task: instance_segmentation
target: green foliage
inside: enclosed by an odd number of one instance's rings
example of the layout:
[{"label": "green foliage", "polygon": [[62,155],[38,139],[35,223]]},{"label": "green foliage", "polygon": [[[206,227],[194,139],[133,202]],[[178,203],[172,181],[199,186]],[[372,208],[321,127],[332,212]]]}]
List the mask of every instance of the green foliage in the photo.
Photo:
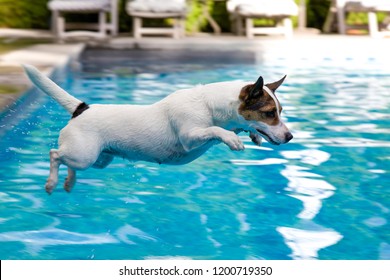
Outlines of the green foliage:
[{"label": "green foliage", "polygon": [[50,17],[50,13],[47,8],[47,4],[48,0],[33,0],[35,1],[27,0],[0,0],[0,27],[25,28],[42,28],[46,29],[49,27]]},{"label": "green foliage", "polygon": [[132,21],[131,17],[127,14],[126,9],[126,5],[127,1],[125,0],[119,0],[118,2],[118,6],[119,12],[118,10],[119,22],[119,31],[124,32],[130,32],[130,31],[132,28]]},{"label": "green foliage", "polygon": [[203,18],[203,14],[202,7],[200,1],[196,0],[192,0],[194,1],[190,1],[189,12],[187,16],[186,23],[186,30],[191,33],[197,32],[204,28],[205,24],[205,19]]},{"label": "green foliage", "polygon": [[[222,32],[231,32],[231,25],[229,17],[229,13],[227,12],[226,5],[226,1],[218,1],[212,3],[214,4],[210,6],[210,14],[220,27]],[[212,31],[211,27],[208,24],[206,27],[206,31]]]},{"label": "green foliage", "polygon": [[307,12],[307,27],[309,27],[316,28],[321,30],[325,22],[327,14],[329,10],[331,2],[330,0],[306,0]]},{"label": "green foliage", "polygon": [[[347,24],[352,25],[367,25],[368,23],[368,14],[366,13],[349,13],[347,19]],[[386,18],[386,14],[382,12],[383,13],[377,13],[378,21],[381,22]]]}]

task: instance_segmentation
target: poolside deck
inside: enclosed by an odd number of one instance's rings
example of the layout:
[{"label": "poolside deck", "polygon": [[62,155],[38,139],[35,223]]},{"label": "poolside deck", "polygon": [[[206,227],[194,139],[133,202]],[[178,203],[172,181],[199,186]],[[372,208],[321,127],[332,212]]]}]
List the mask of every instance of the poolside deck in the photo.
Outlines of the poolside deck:
[{"label": "poolside deck", "polygon": [[[118,37],[106,41],[86,40],[70,41],[65,44],[52,43],[38,44],[0,54],[0,83],[4,88],[0,92],[0,112],[6,106],[14,101],[30,84],[20,67],[22,63],[32,64],[49,74],[54,68],[65,64],[71,59],[76,59],[85,47],[94,47],[112,49],[130,49],[167,50],[192,50],[210,52],[224,52],[251,53],[254,60],[259,61],[271,61],[276,58],[285,60],[289,63],[300,63],[304,60],[313,62],[330,56],[333,60],[349,58],[358,60],[363,57],[370,57],[382,60],[390,65],[390,39],[386,38],[378,39],[373,39],[368,36],[321,35],[315,32],[296,32],[293,38],[288,40],[281,36],[262,36],[251,40],[244,37],[229,35],[216,36],[208,34],[199,34],[180,39],[150,37],[136,40],[127,34],[122,34]],[[21,38],[44,39],[53,40],[52,36],[48,31],[4,29],[0,29],[0,38],[7,38],[12,41]],[[12,86],[12,92],[7,92],[7,86]]]}]

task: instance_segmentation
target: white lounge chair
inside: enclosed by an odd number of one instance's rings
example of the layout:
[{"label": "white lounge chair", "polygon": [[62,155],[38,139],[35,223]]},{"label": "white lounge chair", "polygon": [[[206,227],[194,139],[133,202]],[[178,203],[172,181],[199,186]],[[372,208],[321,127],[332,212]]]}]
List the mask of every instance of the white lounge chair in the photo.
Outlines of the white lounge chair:
[{"label": "white lounge chair", "polygon": [[[133,34],[135,38],[141,38],[143,34],[170,35],[176,38],[184,37],[184,31],[185,29],[184,22],[187,12],[186,0],[163,0],[165,1],[157,0],[131,0],[127,2],[126,10],[129,15],[133,17]],[[174,24],[172,28],[158,28],[142,27],[142,20],[145,18],[170,18],[174,19]]]},{"label": "white lounge chair", "polygon": [[[239,35],[241,35],[243,30],[243,20],[245,20],[245,30],[247,38],[252,38],[257,34],[283,34],[287,37],[291,37],[293,34],[293,25],[290,17],[293,16],[298,15],[298,7],[293,0],[227,0],[227,9],[231,16],[231,18],[235,25],[234,28]],[[257,18],[266,18],[276,20],[276,27],[255,27],[252,20]]]},{"label": "white lounge chair", "polygon": [[[52,12],[52,28],[57,38],[62,39],[72,36],[92,36],[100,38],[105,38],[108,30],[113,36],[117,35],[118,29],[118,0],[52,0],[48,2],[48,7]],[[66,13],[98,13],[99,17],[98,24],[72,23],[65,23],[65,20],[63,16]],[[66,31],[67,27],[74,28],[86,28],[82,31],[79,30],[75,31]],[[107,21],[107,14],[110,14],[110,22]],[[87,31],[97,29],[97,32]]]},{"label": "white lounge chair", "polygon": [[[347,13],[352,12],[361,12],[368,13],[368,27],[369,33],[371,37],[379,37],[382,33],[379,27],[376,12],[385,12],[390,13],[390,0],[333,0],[324,29],[325,33],[326,32],[330,31],[330,26],[333,19],[337,18],[337,22],[338,30],[340,34],[346,34],[348,27],[346,23],[346,17]],[[389,32],[384,32],[383,34],[389,34]]]}]

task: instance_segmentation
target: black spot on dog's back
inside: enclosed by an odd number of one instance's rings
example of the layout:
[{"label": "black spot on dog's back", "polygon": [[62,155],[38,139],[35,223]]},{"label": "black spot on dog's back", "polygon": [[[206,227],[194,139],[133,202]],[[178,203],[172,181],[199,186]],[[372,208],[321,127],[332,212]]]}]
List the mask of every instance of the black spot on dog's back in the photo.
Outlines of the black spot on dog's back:
[{"label": "black spot on dog's back", "polygon": [[81,102],[73,113],[72,115],[72,119],[80,115],[86,110],[89,108],[88,103],[87,105],[84,101],[82,104]]}]

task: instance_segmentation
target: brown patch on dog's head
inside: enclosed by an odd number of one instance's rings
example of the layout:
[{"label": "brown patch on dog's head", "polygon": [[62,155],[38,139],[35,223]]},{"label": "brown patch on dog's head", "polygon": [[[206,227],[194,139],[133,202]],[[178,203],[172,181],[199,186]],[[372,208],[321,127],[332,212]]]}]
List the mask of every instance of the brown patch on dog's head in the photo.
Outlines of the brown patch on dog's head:
[{"label": "brown patch on dog's head", "polygon": [[[263,78],[260,76],[256,83],[247,85],[242,88],[239,97],[241,103],[238,110],[241,115],[248,121],[258,121],[263,122],[269,125],[277,125],[279,122],[279,115],[282,109],[280,104],[276,105],[274,100],[263,88]],[[282,84],[286,76],[284,76],[281,80],[265,85],[274,93],[278,87]],[[280,110],[278,115],[277,108],[278,106]]]}]

